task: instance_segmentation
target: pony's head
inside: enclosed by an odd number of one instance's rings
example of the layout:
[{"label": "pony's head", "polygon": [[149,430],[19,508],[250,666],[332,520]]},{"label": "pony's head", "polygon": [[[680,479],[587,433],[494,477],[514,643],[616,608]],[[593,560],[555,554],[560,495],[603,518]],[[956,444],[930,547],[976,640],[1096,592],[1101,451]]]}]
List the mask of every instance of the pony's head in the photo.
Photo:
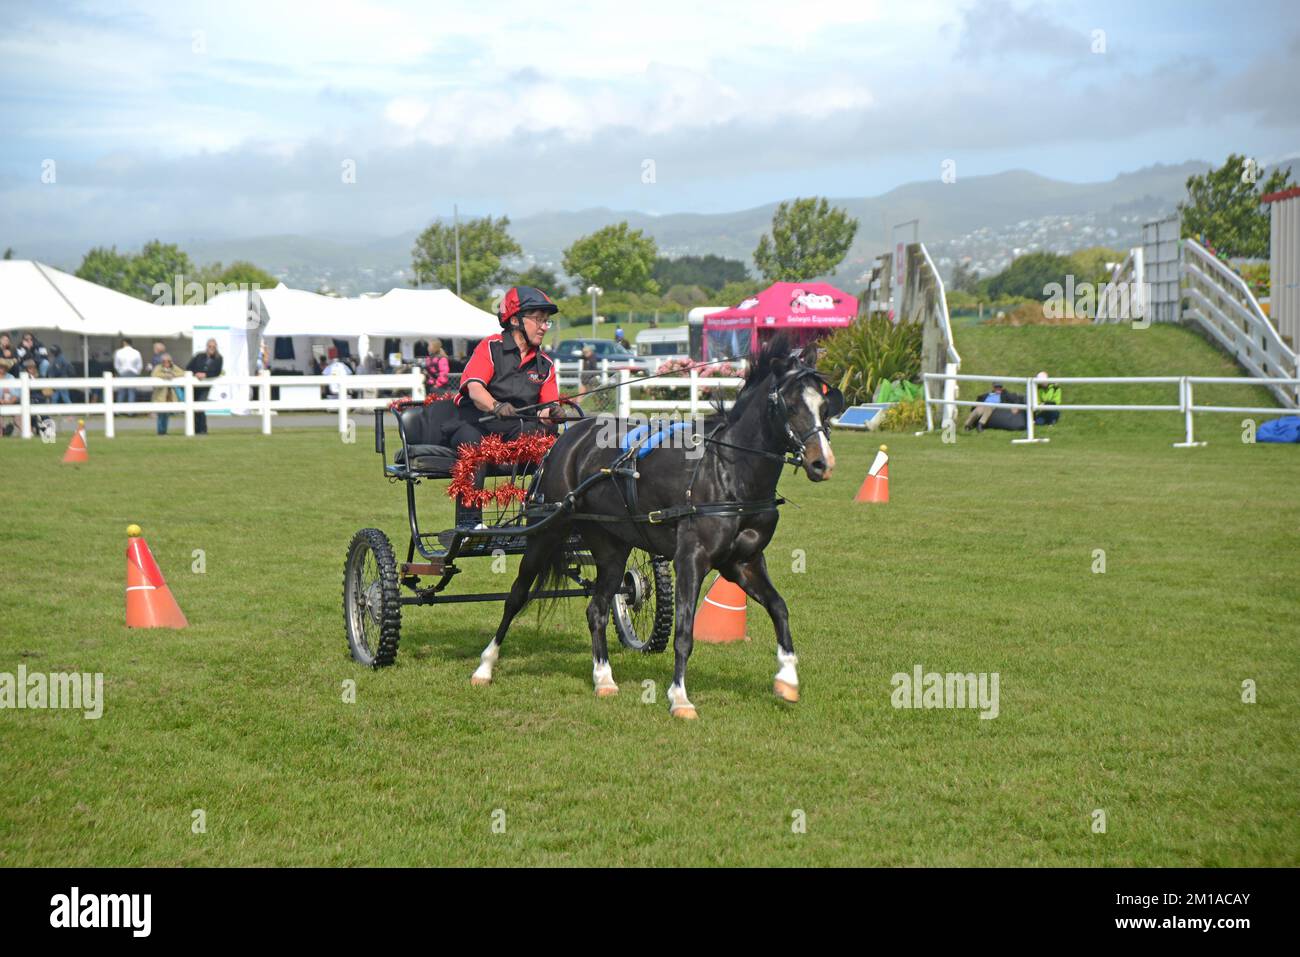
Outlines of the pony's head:
[{"label": "pony's head", "polygon": [[779,334],[767,343],[751,361],[751,371],[730,415],[733,422],[753,403],[763,401],[776,436],[784,438],[787,451],[794,453],[811,481],[822,481],[830,478],[835,464],[830,438],[829,420],[844,410],[843,394],[823,380],[816,370],[817,353],[814,345],[802,350],[793,350],[787,337]]}]

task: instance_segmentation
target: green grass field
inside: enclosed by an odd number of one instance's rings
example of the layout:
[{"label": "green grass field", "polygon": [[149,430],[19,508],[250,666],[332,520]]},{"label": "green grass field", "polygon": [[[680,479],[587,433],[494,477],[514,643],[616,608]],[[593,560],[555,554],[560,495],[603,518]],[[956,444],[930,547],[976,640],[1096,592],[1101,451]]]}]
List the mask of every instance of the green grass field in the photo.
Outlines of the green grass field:
[{"label": "green grass field", "polygon": [[[7,865],[651,865],[1300,865],[1300,666],[1294,560],[1300,549],[1300,507],[1294,500],[1300,448],[1242,444],[1237,422],[1203,416],[1208,449],[1176,450],[1180,418],[1065,415],[1049,446],[1010,446],[1008,433],[890,438],[892,503],[878,507],[851,502],[879,440],[836,433],[837,476],[818,487],[788,473],[781,487],[791,498],[767,557],[791,611],[804,700],[791,708],[771,696],[775,641],[766,614],[750,605],[750,643],[696,647],[688,683],[702,720],[672,721],[664,703],[672,656],[611,652],[619,697],[596,700],[582,602],[570,601],[544,622],[527,612],[510,633],[493,687],[473,690],[468,679],[500,613],[494,603],[407,609],[397,666],[370,673],[347,658],[339,600],[344,550],[355,529],[375,525],[404,547],[404,492],[384,481],[364,430],[352,446],[325,430],[214,434],[194,439],[125,433],[112,442],[93,436],[88,466],[61,466],[62,444],[0,442],[9,531],[0,566],[0,670],[104,672],[106,707],[98,722],[67,711],[0,710],[0,863]],[[1134,359],[1114,330],[1068,341],[1047,338],[1064,330],[975,328],[960,342],[967,371],[1072,373],[1111,349],[1121,366],[1191,361],[1212,369],[1218,356],[1181,330],[1126,331],[1153,354]],[[124,528],[138,521],[192,626],[184,632],[123,628]],[[892,674],[924,670],[999,673],[999,717],[982,721],[975,710],[904,710],[891,707]],[[506,580],[471,562],[459,590],[503,590]],[[451,519],[441,481],[425,489],[430,518]],[[1258,703],[1242,703],[1242,681],[1256,682]],[[206,812],[206,834],[191,833],[193,810]],[[191,572],[194,549],[205,551],[206,573]],[[1106,812],[1106,833],[1091,831],[1096,809]],[[344,681],[356,681],[356,703],[342,701]],[[654,682],[656,703],[642,703],[643,682]],[[1096,549],[1105,550],[1105,574],[1093,573]],[[806,833],[792,832],[795,811],[805,812]]]}]

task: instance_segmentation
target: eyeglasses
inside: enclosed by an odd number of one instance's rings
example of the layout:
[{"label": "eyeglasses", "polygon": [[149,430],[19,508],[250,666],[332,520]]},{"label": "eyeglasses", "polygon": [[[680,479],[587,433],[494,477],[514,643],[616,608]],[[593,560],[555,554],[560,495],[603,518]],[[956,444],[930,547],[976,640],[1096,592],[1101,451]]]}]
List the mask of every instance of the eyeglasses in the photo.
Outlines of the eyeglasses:
[{"label": "eyeglasses", "polygon": [[554,324],[554,320],[548,317],[530,314],[526,314],[524,318],[529,320],[544,328],[549,328]]}]

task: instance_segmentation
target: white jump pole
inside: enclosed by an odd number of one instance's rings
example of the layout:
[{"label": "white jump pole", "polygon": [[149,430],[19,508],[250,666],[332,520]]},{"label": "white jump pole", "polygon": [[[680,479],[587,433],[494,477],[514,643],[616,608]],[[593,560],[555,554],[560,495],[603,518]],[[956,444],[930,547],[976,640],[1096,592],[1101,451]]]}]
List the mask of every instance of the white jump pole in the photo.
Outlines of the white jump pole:
[{"label": "white jump pole", "polygon": [[1046,438],[1034,438],[1034,412],[1036,404],[1036,380],[1027,377],[1025,394],[1026,406],[1026,438],[1012,440],[1012,444],[1037,444],[1051,442]]},{"label": "white jump pole", "polygon": [[106,371],[103,373],[104,383],[103,389],[105,424],[105,438],[111,439],[115,437],[115,391],[113,387],[113,374]]},{"label": "white jump pole", "polygon": [[31,378],[25,370],[19,374],[20,386],[20,408],[21,414],[20,437],[24,439],[32,438],[31,423]]},{"label": "white jump pole", "polygon": [[262,435],[272,435],[271,402],[271,373],[269,369],[264,369],[259,372],[260,384],[259,398],[262,423]]},{"label": "white jump pole", "polygon": [[1194,440],[1193,405],[1193,387],[1187,376],[1180,378],[1180,400],[1182,404],[1185,416],[1185,441],[1173,443],[1174,448],[1192,448],[1205,446],[1207,442],[1198,442]]}]

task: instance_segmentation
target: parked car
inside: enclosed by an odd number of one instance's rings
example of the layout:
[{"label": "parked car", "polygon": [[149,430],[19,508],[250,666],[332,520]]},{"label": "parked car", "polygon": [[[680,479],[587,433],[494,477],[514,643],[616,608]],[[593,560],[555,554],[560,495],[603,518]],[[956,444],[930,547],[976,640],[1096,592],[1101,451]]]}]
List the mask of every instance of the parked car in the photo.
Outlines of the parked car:
[{"label": "parked car", "polygon": [[598,363],[608,360],[610,369],[615,370],[623,368],[636,372],[652,372],[657,364],[655,359],[638,356],[612,340],[583,338],[562,340],[556,349],[550,353],[557,362],[570,363],[581,359],[583,350],[588,347],[592,348]]}]

